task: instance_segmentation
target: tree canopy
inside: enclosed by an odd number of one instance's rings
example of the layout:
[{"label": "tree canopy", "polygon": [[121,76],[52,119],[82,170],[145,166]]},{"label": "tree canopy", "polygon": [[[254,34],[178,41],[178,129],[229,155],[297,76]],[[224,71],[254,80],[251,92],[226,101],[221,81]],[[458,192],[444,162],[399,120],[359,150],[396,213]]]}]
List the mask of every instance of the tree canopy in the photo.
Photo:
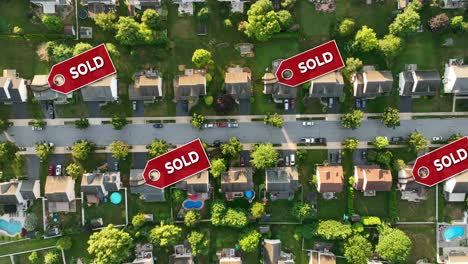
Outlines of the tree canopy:
[{"label": "tree canopy", "polygon": [[353,151],[357,149],[359,142],[356,138],[346,138],[343,143],[345,149],[351,151]]},{"label": "tree canopy", "polygon": [[384,125],[388,127],[395,128],[396,126],[400,126],[400,119],[399,110],[395,108],[389,107],[387,107],[384,111],[382,115],[382,119],[381,120]]},{"label": "tree canopy", "polygon": [[75,127],[79,129],[85,129],[89,127],[89,120],[87,118],[83,117],[82,116],[79,120],[75,120]]},{"label": "tree canopy", "polygon": [[209,240],[208,237],[205,232],[192,231],[192,232],[188,234],[187,239],[187,240],[190,244],[193,257],[194,256],[207,255],[208,253]]},{"label": "tree canopy", "polygon": [[195,210],[188,210],[184,217],[184,224],[188,227],[193,227],[199,224],[201,219],[201,216],[199,212]]},{"label": "tree canopy", "polygon": [[389,32],[393,35],[402,37],[407,35],[417,30],[421,23],[420,15],[418,14],[419,8],[420,10],[421,5],[419,1],[413,1],[406,7],[402,13],[398,14],[393,22],[389,26]]},{"label": "tree canopy", "polygon": [[446,13],[441,13],[431,18],[428,23],[432,31],[435,32],[439,33],[445,31],[449,26],[450,22],[449,18]]},{"label": "tree canopy", "polygon": [[219,159],[211,160],[211,166],[210,173],[216,178],[220,176],[222,172],[226,171],[227,169],[224,159],[220,159],[222,158]]},{"label": "tree canopy", "polygon": [[255,202],[250,209],[251,215],[255,218],[257,219],[263,217],[265,213],[265,204],[264,204],[260,202]]},{"label": "tree canopy", "polygon": [[362,27],[356,34],[353,46],[354,47],[365,52],[369,52],[373,50],[378,47],[378,41],[377,36],[373,29],[366,26],[362,26]]},{"label": "tree canopy", "polygon": [[73,56],[75,56],[92,48],[94,47],[91,44],[83,42],[80,42],[76,44],[73,50]]},{"label": "tree canopy", "polygon": [[408,146],[414,151],[418,152],[427,148],[429,143],[428,141],[423,134],[418,131],[415,131],[409,135]]},{"label": "tree canopy", "polygon": [[130,150],[130,146],[126,143],[122,141],[118,140],[114,141],[109,145],[109,147],[113,158],[121,160],[122,159],[126,158],[128,155]]},{"label": "tree canopy", "polygon": [[245,233],[240,237],[239,242],[240,247],[246,252],[249,253],[249,252],[253,252],[258,249],[259,243],[260,243],[261,235],[258,231],[254,230]]},{"label": "tree canopy", "polygon": [[264,124],[269,125],[280,128],[284,127],[283,126],[284,119],[281,117],[276,113],[272,115],[268,114],[264,117]]},{"label": "tree canopy", "polygon": [[193,54],[192,57],[192,62],[197,66],[195,67],[201,68],[205,67],[208,64],[212,62],[211,52],[208,51],[204,49],[196,49]]},{"label": "tree canopy", "polygon": [[385,36],[384,37],[384,38],[379,40],[378,42],[378,46],[379,50],[383,53],[385,57],[389,58],[393,58],[399,54],[403,47],[403,40],[400,38],[396,36],[390,34]]},{"label": "tree canopy", "polygon": [[90,155],[94,152],[95,148],[95,146],[90,142],[86,140],[80,140],[76,142],[75,142],[71,149],[73,157],[74,157],[79,160],[87,160]]},{"label": "tree canopy", "polygon": [[376,148],[377,149],[384,149],[389,146],[389,142],[388,139],[382,136],[378,136],[374,139],[373,144]]},{"label": "tree canopy", "polygon": [[134,215],[132,219],[132,224],[135,228],[139,228],[143,226],[146,222],[146,219],[145,214],[141,213],[137,213],[139,214]]},{"label": "tree canopy", "polygon": [[39,223],[39,219],[37,215],[33,213],[29,213],[25,219],[24,225],[23,227],[28,231],[34,231],[37,227]]},{"label": "tree canopy", "polygon": [[16,154],[19,150],[19,148],[13,143],[9,141],[0,141],[0,162],[4,163],[6,162],[10,162],[13,160],[14,160]]},{"label": "tree canopy", "polygon": [[364,116],[363,112],[359,110],[354,110],[350,113],[346,113],[342,118],[342,124],[344,128],[356,129],[356,128],[360,127],[361,121]]},{"label": "tree canopy", "polygon": [[124,117],[116,115],[114,115],[111,120],[111,124],[112,124],[114,129],[116,130],[120,130],[128,124],[128,120]]},{"label": "tree canopy", "polygon": [[[44,256],[44,264],[57,264],[61,263],[61,259],[57,251],[48,251]],[[97,262],[96,264],[98,264]]]},{"label": "tree canopy", "polygon": [[351,225],[346,223],[347,224],[344,224],[338,221],[334,220],[327,220],[323,221],[320,221],[317,230],[317,235],[321,236],[328,240],[343,239],[345,239],[351,235],[352,233]]},{"label": "tree canopy", "polygon": [[61,32],[63,29],[63,22],[58,16],[45,14],[42,17],[42,22],[44,26],[45,26],[47,30],[55,32]]},{"label": "tree canopy", "polygon": [[293,208],[293,215],[299,220],[303,220],[311,217],[312,215],[312,209],[309,203],[296,203]]},{"label": "tree canopy", "polygon": [[354,235],[345,242],[344,247],[344,255],[348,263],[357,263],[355,264],[363,263],[367,263],[371,256],[373,252],[372,248],[372,244],[364,237],[360,235]]},{"label": "tree canopy", "polygon": [[249,221],[247,216],[244,211],[231,208],[227,209],[223,202],[219,201],[215,201],[212,205],[211,210],[211,221],[213,225],[218,226],[228,226],[236,228],[241,228],[247,225]]},{"label": "tree canopy", "polygon": [[388,227],[384,227],[380,234],[378,243],[376,247],[376,252],[384,259],[392,263],[406,263],[411,251],[412,246],[412,242],[410,238],[402,231],[398,229]]},{"label": "tree canopy", "polygon": [[338,31],[341,36],[348,36],[352,34],[355,28],[355,21],[351,18],[347,18],[343,20],[342,20],[340,24],[339,23]]},{"label": "tree canopy", "polygon": [[346,65],[345,70],[350,74],[359,71],[363,66],[363,62],[358,58],[348,57],[346,60]]},{"label": "tree canopy", "polygon": [[191,122],[192,126],[198,129],[202,129],[204,124],[206,123],[206,119],[203,115],[195,113],[194,112]]},{"label": "tree canopy", "polygon": [[252,151],[251,156],[252,159],[251,162],[255,168],[260,169],[261,169],[272,166],[275,164],[278,158],[278,152],[274,149],[272,144],[260,144]]},{"label": "tree canopy", "polygon": [[119,264],[125,262],[129,255],[132,247],[133,241],[131,237],[128,233],[121,230],[113,227],[113,225],[109,225],[101,230],[92,234],[88,241],[88,252],[92,258],[94,263],[99,264]]},{"label": "tree canopy", "polygon": [[116,25],[117,17],[116,13],[112,12],[106,13],[102,12],[104,13],[100,13],[96,14],[94,18],[95,24],[103,30],[106,31],[112,31],[116,29]]},{"label": "tree canopy", "polygon": [[241,142],[235,137],[231,137],[227,143],[223,144],[221,144],[221,150],[223,155],[230,158],[234,158],[234,157],[238,156],[243,149],[243,146]]},{"label": "tree canopy", "polygon": [[173,225],[166,225],[163,223],[160,224],[162,225],[154,227],[150,232],[149,235],[149,240],[156,246],[164,247],[168,247],[173,246],[177,244],[181,238],[182,233],[182,229],[180,227]]},{"label": "tree canopy", "polygon": [[35,146],[36,155],[42,160],[48,158],[48,156],[54,152],[54,147],[46,143],[37,143]]},{"label": "tree canopy", "polygon": [[81,175],[82,171],[82,169],[80,165],[76,163],[70,163],[66,168],[66,174],[70,176],[74,179],[76,179]]},{"label": "tree canopy", "polygon": [[56,244],[57,249],[62,250],[69,250],[72,246],[72,241],[71,237],[67,236],[64,236],[59,239]]},{"label": "tree canopy", "polygon": [[157,30],[159,28],[160,20],[160,16],[158,12],[156,10],[149,8],[144,11],[141,19],[142,23],[143,23],[149,28],[153,30]]}]

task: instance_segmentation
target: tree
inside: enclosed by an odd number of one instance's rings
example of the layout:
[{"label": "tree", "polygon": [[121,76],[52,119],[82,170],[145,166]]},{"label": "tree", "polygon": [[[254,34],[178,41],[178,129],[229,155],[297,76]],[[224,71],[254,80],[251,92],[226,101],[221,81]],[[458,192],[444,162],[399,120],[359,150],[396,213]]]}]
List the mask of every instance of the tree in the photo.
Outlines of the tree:
[{"label": "tree", "polygon": [[320,221],[317,230],[317,235],[321,236],[328,240],[343,239],[345,239],[351,235],[352,233],[351,225],[346,223],[347,224],[344,224],[338,221],[334,220],[327,220],[323,221]]},{"label": "tree", "polygon": [[178,189],[173,189],[172,194],[172,198],[175,204],[181,204],[187,197],[187,193],[185,191]]},{"label": "tree", "polygon": [[206,123],[206,119],[203,115],[195,113],[194,112],[191,122],[192,126],[198,129],[202,129],[204,124]]},{"label": "tree", "polygon": [[73,53],[73,49],[70,47],[64,44],[59,44],[55,42],[51,41],[49,41],[46,46],[47,48],[47,52],[50,60],[53,62],[57,63],[72,57]]},{"label": "tree", "polygon": [[128,120],[125,117],[114,115],[111,120],[111,124],[112,124],[114,129],[116,130],[120,130],[128,124]]},{"label": "tree", "polygon": [[223,225],[232,227],[237,228],[241,228],[245,227],[248,223],[249,221],[247,216],[245,212],[240,210],[237,210],[230,208],[228,209],[227,209],[226,213],[223,219]]},{"label": "tree", "polygon": [[0,119],[0,132],[3,132],[9,128],[10,124],[10,122],[8,120],[4,119]]},{"label": "tree", "polygon": [[152,9],[146,9],[143,13],[141,20],[147,27],[153,30],[157,30],[159,28],[160,20],[160,16],[158,12],[156,10]]},{"label": "tree", "polygon": [[213,96],[205,96],[204,99],[205,104],[208,106],[212,105],[214,101]]},{"label": "tree", "polygon": [[123,45],[134,46],[142,43],[144,38],[144,37],[140,31],[140,24],[132,18],[128,17],[120,17],[116,25],[117,31],[115,37],[118,42]]},{"label": "tree", "polygon": [[226,212],[226,208],[225,204],[221,201],[214,201],[211,207],[210,213],[211,211],[211,223],[216,226],[219,226],[223,224],[223,218]]},{"label": "tree", "polygon": [[130,150],[130,146],[124,142],[119,140],[115,140],[117,141],[113,141],[109,146],[113,158],[121,160],[121,159],[125,159],[128,155]]},{"label": "tree", "polygon": [[40,263],[39,256],[37,252],[38,251],[35,251],[31,253],[28,257],[29,262],[31,262],[33,264],[38,264]]},{"label": "tree", "polygon": [[42,22],[46,28],[47,30],[55,32],[61,32],[63,29],[63,24],[62,20],[58,17],[54,15],[49,15],[45,14],[42,18]]},{"label": "tree", "polygon": [[232,28],[233,26],[232,21],[229,19],[225,19],[223,22],[224,26],[227,28]]},{"label": "tree", "polygon": [[59,254],[55,251],[50,251],[46,253],[44,257],[44,264],[57,264],[61,262],[61,257],[60,259]]},{"label": "tree", "polygon": [[429,143],[427,139],[425,138],[423,134],[418,131],[415,131],[409,135],[408,146],[409,146],[411,150],[418,152],[427,148]]},{"label": "tree", "polygon": [[14,143],[7,141],[0,141],[0,162],[4,163],[8,163],[14,160],[16,154],[19,150],[19,149]]},{"label": "tree", "polygon": [[401,230],[388,227],[384,227],[382,232],[380,234],[378,243],[376,247],[376,252],[384,259],[392,263],[406,263],[412,248],[412,242],[408,236]]},{"label": "tree", "polygon": [[384,125],[388,127],[395,128],[396,126],[400,126],[400,117],[399,110],[395,108],[389,107],[387,107],[384,111],[382,115],[382,119],[381,120]]},{"label": "tree", "polygon": [[113,31],[116,29],[116,25],[117,17],[116,13],[112,12],[106,13],[102,12],[104,13],[99,13],[95,15],[94,20],[97,26],[101,28],[102,30],[107,31]]},{"label": "tree", "polygon": [[149,234],[149,238],[150,242],[154,244],[155,246],[164,247],[168,247],[176,245],[181,238],[182,233],[182,229],[180,227],[173,225],[166,225],[163,223],[161,223],[160,226],[157,226],[152,229]]},{"label": "tree", "polygon": [[192,62],[199,68],[203,68],[204,67],[212,61],[211,56],[212,56],[210,52],[204,49],[196,49],[193,54],[192,58]]},{"label": "tree", "polygon": [[203,23],[208,23],[210,19],[210,10],[206,5],[205,7],[201,8],[197,14],[198,20]]},{"label": "tree", "polygon": [[448,27],[450,23],[449,17],[444,13],[441,13],[431,18],[428,23],[432,31],[435,32],[439,33],[445,31]]},{"label": "tree", "polygon": [[384,37],[384,38],[379,40],[378,43],[379,50],[388,58],[393,58],[402,50],[403,46],[403,40],[400,38],[390,34],[385,36]]},{"label": "tree", "polygon": [[350,57],[346,59],[346,66],[345,70],[350,74],[358,71],[362,68],[363,64],[363,63],[360,59],[351,57]]},{"label": "tree", "polygon": [[37,143],[35,146],[36,155],[38,156],[40,160],[48,159],[47,158],[48,156],[53,153],[54,149],[54,147],[46,143]]},{"label": "tree", "polygon": [[188,227],[193,227],[199,224],[201,219],[201,216],[199,212],[195,210],[190,210],[185,214],[184,219],[184,224]]},{"label": "tree", "polygon": [[373,29],[366,26],[362,26],[362,27],[356,34],[353,46],[354,47],[363,51],[364,52],[369,52],[373,50],[378,47],[378,43],[377,36]]},{"label": "tree", "polygon": [[261,237],[261,235],[258,231],[254,230],[245,233],[240,237],[239,242],[240,247],[247,253],[256,251],[259,245]]},{"label": "tree", "polygon": [[263,217],[265,213],[265,204],[264,204],[260,202],[255,202],[250,209],[250,212],[253,217],[257,219]]},{"label": "tree", "polygon": [[66,171],[67,175],[71,176],[73,179],[77,179],[81,174],[82,170],[80,165],[76,163],[71,163],[66,167]]},{"label": "tree", "polygon": [[132,225],[137,229],[143,226],[146,222],[146,218],[145,214],[141,213],[139,213],[134,216],[133,215],[132,221]]},{"label": "tree", "polygon": [[98,232],[93,233],[90,237],[88,241],[88,246],[87,250],[91,257],[96,264],[117,264],[125,262],[129,255],[132,247],[133,241],[130,235],[126,232],[119,229],[113,227],[113,225],[109,225]]},{"label": "tree", "polygon": [[406,164],[405,164],[404,160],[400,159],[395,159],[397,160],[394,160],[393,166],[394,170],[398,171],[401,170],[405,169],[406,168]]},{"label": "tree", "polygon": [[231,158],[237,157],[243,149],[243,146],[241,142],[235,137],[231,137],[227,143],[223,144],[221,144],[221,151],[224,156]]},{"label": "tree", "polygon": [[83,117],[79,118],[81,119],[75,121],[75,127],[79,129],[85,129],[89,127],[89,120],[87,118]]},{"label": "tree", "polygon": [[267,167],[274,166],[278,158],[278,152],[274,149],[272,144],[260,144],[252,151],[251,156],[252,160],[251,161],[255,168],[259,169],[263,169]]},{"label": "tree", "polygon": [[345,242],[344,247],[344,255],[346,258],[348,263],[366,263],[370,258],[372,254],[372,244],[364,237],[360,235],[355,235],[350,238]]},{"label": "tree", "polygon": [[361,219],[362,224],[365,226],[377,226],[382,224],[382,222],[379,217],[373,216],[363,216]]},{"label": "tree", "polygon": [[217,112],[226,113],[232,110],[236,104],[234,98],[229,94],[223,94],[225,95],[221,95],[216,98],[215,108]]},{"label": "tree", "polygon": [[69,250],[72,246],[72,241],[71,237],[65,236],[66,237],[62,237],[57,241],[56,245],[57,249],[62,250]]},{"label": "tree", "polygon": [[240,29],[243,30],[248,37],[252,37],[260,41],[266,41],[271,38],[273,34],[281,31],[281,25],[278,14],[273,9],[272,3],[268,0],[260,0],[253,3],[247,13],[248,17],[248,21],[243,21],[240,26]]},{"label": "tree", "polygon": [[281,3],[281,7],[286,8],[284,9],[289,9],[293,7],[295,3],[295,0],[282,0]]},{"label": "tree", "polygon": [[350,113],[345,114],[342,118],[342,123],[343,127],[353,129],[360,127],[361,121],[361,120],[364,116],[363,112],[359,110],[354,110]]},{"label": "tree", "polygon": [[44,120],[40,119],[35,119],[31,121],[31,125],[32,127],[36,127],[45,128],[47,124]]},{"label": "tree", "polygon": [[348,36],[352,34],[355,28],[355,21],[351,18],[347,18],[342,21],[341,22],[338,29],[340,35],[343,36]]},{"label": "tree", "polygon": [[82,42],[80,42],[76,44],[73,50],[73,56],[75,56],[88,50],[92,49],[94,47],[91,44]]},{"label": "tree", "polygon": [[300,204],[302,203],[296,203],[293,208],[293,214],[297,219],[302,221],[303,220],[311,217],[312,215],[312,209],[310,205],[311,204],[306,203]]},{"label": "tree", "polygon": [[156,157],[165,153],[168,152],[168,147],[167,143],[163,140],[158,140],[156,139],[151,142],[151,143],[148,150],[149,157],[152,158]]},{"label": "tree", "polygon": [[384,149],[389,146],[389,142],[387,138],[380,136],[378,136],[374,139],[373,144],[376,148],[377,149],[382,150],[380,149]]},{"label": "tree", "polygon": [[296,152],[296,157],[298,165],[302,165],[304,161],[305,162],[307,158],[307,150],[305,149],[298,149]]},{"label": "tree", "polygon": [[418,1],[413,1],[406,7],[402,13],[398,14],[393,22],[389,26],[389,30],[390,34],[397,36],[403,37],[417,30],[421,23],[420,17],[417,11],[418,11],[421,5]]},{"label": "tree", "polygon": [[80,140],[76,142],[75,142],[71,149],[72,153],[72,156],[77,159],[83,161],[88,159],[91,154],[95,150],[95,146],[90,142],[86,140]]},{"label": "tree", "polygon": [[449,143],[457,140],[463,137],[460,133],[456,133],[454,134],[453,134],[449,137],[447,141],[449,142]]},{"label": "tree", "polygon": [[284,119],[280,117],[276,112],[274,115],[267,114],[264,118],[264,124],[269,125],[271,125],[275,127],[282,128],[283,126]]},{"label": "tree", "polygon": [[210,173],[216,178],[220,176],[222,172],[226,171],[227,168],[226,167],[224,159],[220,159],[211,160],[211,166]]},{"label": "tree", "polygon": [[37,228],[39,221],[39,219],[37,215],[33,213],[29,213],[25,219],[24,225],[23,227],[28,231],[33,231]]},{"label": "tree", "polygon": [[345,149],[349,151],[353,151],[357,149],[359,142],[356,138],[346,138],[343,143]]},{"label": "tree", "polygon": [[107,51],[108,51],[110,56],[114,63],[117,61],[120,55],[120,53],[115,45],[111,43],[107,43],[105,44]]},{"label": "tree", "polygon": [[190,244],[191,248],[191,252],[193,256],[207,255],[208,252],[209,240],[205,232],[201,232],[193,231],[187,236],[187,240]]},{"label": "tree", "polygon": [[454,16],[450,21],[450,25],[452,29],[459,31],[468,31],[468,22],[464,22],[463,20],[464,20],[463,16]]},{"label": "tree", "polygon": [[278,20],[278,21],[282,30],[286,30],[290,28],[292,24],[293,20],[292,21],[292,16],[290,12],[286,10],[280,10],[277,12]]}]

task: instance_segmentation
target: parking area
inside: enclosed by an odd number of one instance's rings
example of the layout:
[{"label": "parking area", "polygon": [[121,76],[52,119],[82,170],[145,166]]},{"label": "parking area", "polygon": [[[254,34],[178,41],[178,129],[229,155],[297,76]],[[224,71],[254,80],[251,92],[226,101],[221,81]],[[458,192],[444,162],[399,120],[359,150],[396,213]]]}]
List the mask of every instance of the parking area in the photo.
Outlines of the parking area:
[{"label": "parking area", "polygon": [[176,115],[179,116],[187,116],[189,115],[188,110],[188,101],[180,100],[177,102],[176,109]]},{"label": "parking area", "polygon": [[147,153],[145,152],[135,152],[137,153],[133,153],[132,166],[133,169],[142,169],[146,166],[147,160]]},{"label": "parking area", "polygon": [[240,99],[239,102],[239,115],[249,115],[250,113],[250,99]]},{"label": "parking area", "polygon": [[113,157],[111,153],[107,153],[107,158],[108,170],[111,171],[119,171],[119,160]]}]

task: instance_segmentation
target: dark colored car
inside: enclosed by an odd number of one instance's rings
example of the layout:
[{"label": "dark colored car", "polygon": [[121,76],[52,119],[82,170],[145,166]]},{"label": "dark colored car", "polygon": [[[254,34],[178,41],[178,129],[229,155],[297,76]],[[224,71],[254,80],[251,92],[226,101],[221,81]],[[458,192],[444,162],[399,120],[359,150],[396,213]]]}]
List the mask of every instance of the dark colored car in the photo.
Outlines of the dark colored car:
[{"label": "dark colored car", "polygon": [[228,126],[227,122],[220,122],[216,123],[217,127],[227,127]]},{"label": "dark colored car", "polygon": [[290,107],[291,109],[295,109],[295,99],[291,99],[290,102]]},{"label": "dark colored car", "polygon": [[326,138],[316,138],[315,141],[317,143],[326,143]]},{"label": "dark colored car", "polygon": [[395,143],[403,141],[403,138],[401,137],[391,137],[391,142],[394,142]]},{"label": "dark colored car", "polygon": [[55,168],[52,164],[50,167],[49,165],[48,174],[49,176],[53,176],[55,173]]},{"label": "dark colored car", "polygon": [[163,124],[161,123],[156,123],[152,125],[154,126],[152,127],[157,128],[163,128]]}]

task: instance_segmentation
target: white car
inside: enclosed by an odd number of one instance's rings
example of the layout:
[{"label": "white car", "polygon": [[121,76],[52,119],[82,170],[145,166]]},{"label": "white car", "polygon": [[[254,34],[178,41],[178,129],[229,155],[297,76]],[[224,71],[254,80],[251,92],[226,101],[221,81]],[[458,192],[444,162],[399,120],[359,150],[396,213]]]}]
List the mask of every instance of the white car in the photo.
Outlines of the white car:
[{"label": "white car", "polygon": [[315,143],[315,139],[313,138],[301,138],[301,142],[304,143]]},{"label": "white car", "polygon": [[216,126],[212,123],[205,123],[204,126],[204,128],[213,128]]},{"label": "white car", "polygon": [[61,165],[57,165],[55,169],[55,172],[56,176],[60,176],[62,173],[62,166]]},{"label": "white car", "polygon": [[135,112],[137,109],[137,102],[136,101],[132,101],[132,107]]},{"label": "white car", "polygon": [[442,141],[443,138],[439,136],[436,136],[432,138],[432,141]]},{"label": "white car", "polygon": [[314,122],[310,121],[303,121],[302,124],[302,126],[313,126],[314,124]]},{"label": "white car", "polygon": [[284,99],[284,108],[285,110],[289,110],[289,100],[288,99]]}]

